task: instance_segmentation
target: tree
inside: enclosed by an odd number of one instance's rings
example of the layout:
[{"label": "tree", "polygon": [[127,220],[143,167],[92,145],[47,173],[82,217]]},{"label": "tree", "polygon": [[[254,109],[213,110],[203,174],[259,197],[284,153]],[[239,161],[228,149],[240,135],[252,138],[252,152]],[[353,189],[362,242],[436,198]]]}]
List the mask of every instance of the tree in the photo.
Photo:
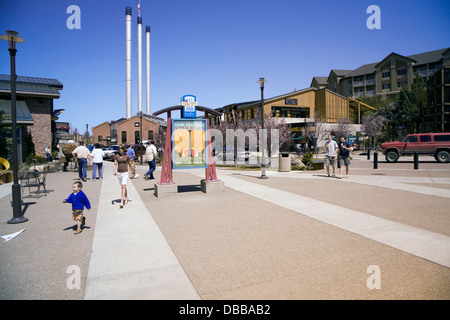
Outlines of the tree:
[{"label": "tree", "polygon": [[[223,140],[221,145],[220,141],[213,141],[213,145],[216,147],[225,146],[233,140],[233,146],[228,145],[229,148],[233,147],[235,151],[238,147],[244,147],[252,151],[256,151],[257,146],[261,146],[260,137],[261,123],[259,110],[256,110],[255,114],[255,118],[249,121],[243,121],[237,112],[234,116],[235,122],[233,123],[223,122],[211,128],[220,131]],[[286,149],[290,146],[293,136],[289,126],[284,119],[275,117],[271,113],[264,116],[264,128],[266,131],[266,137],[267,155],[270,156],[277,151]],[[232,132],[233,136],[229,136]],[[244,142],[244,146],[240,145]],[[214,139],[219,138],[215,136]]]},{"label": "tree", "polygon": [[[294,135],[291,129],[289,124],[287,124],[284,118],[274,117],[272,112],[264,116],[264,127],[267,131],[267,150],[269,158],[272,154],[278,151],[287,150],[291,144]],[[259,132],[261,128],[261,121],[252,121],[252,127]],[[256,112],[256,119],[259,119],[258,112]]]},{"label": "tree", "polygon": [[372,113],[367,114],[362,117],[361,130],[363,132],[368,136],[372,138],[372,146],[374,145],[374,141],[375,137],[377,137],[381,135],[383,126],[386,119],[385,117],[376,112],[372,112]]},{"label": "tree", "polygon": [[318,113],[315,113],[313,122],[307,123],[304,130],[303,131],[303,136],[309,139],[312,144],[312,146],[313,150],[316,155],[316,159],[317,158],[319,150],[318,145],[319,147],[320,142],[330,133],[330,131],[326,129],[326,125],[324,121],[322,119],[318,118]]},{"label": "tree", "polygon": [[340,137],[345,137],[349,136],[352,131],[353,127],[352,123],[351,122],[348,118],[340,118],[339,120],[338,118],[337,124],[333,126],[333,130],[335,134],[335,136]]},{"label": "tree", "polygon": [[396,120],[404,120],[411,121],[421,116],[421,109],[426,103],[426,92],[425,83],[422,77],[417,76],[414,81],[410,88],[404,86],[401,88],[397,103],[397,107]]},{"label": "tree", "polygon": [[2,110],[0,110],[0,157],[2,157],[8,160],[9,161],[11,161],[12,155],[12,139],[9,137],[11,133],[11,125],[7,123],[6,122],[7,117],[5,112]]}]

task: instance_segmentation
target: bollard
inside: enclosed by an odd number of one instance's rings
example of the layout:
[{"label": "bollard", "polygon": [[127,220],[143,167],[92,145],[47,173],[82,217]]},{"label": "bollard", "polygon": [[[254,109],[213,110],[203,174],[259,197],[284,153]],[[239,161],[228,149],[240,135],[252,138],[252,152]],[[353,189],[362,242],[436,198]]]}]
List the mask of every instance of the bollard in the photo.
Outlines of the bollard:
[{"label": "bollard", "polygon": [[374,152],[373,156],[374,156],[373,164],[373,168],[376,169],[378,169],[378,152]]},{"label": "bollard", "polygon": [[367,160],[370,160],[370,148],[368,148],[367,155]]},{"label": "bollard", "polygon": [[417,152],[415,152],[414,155],[414,170],[418,170],[419,168],[419,157]]}]

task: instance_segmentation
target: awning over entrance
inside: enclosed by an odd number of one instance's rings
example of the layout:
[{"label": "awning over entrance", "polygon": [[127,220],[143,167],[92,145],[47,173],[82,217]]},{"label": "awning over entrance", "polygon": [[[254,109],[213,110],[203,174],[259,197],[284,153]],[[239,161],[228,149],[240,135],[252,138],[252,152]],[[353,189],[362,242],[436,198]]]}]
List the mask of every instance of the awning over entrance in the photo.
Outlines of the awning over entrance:
[{"label": "awning over entrance", "polygon": [[[33,125],[34,122],[31,114],[27,105],[25,101],[16,101],[16,120],[17,124],[26,125]],[[11,110],[11,100],[0,100],[0,110],[4,111],[6,115],[5,120],[6,123],[11,123],[11,119],[12,115]]]},{"label": "awning over entrance", "polygon": [[358,123],[359,124],[361,124],[361,116],[363,112],[368,111],[376,111],[376,108],[373,107],[358,100],[348,97],[349,101],[349,112],[351,119],[353,114],[354,118],[354,121]]}]

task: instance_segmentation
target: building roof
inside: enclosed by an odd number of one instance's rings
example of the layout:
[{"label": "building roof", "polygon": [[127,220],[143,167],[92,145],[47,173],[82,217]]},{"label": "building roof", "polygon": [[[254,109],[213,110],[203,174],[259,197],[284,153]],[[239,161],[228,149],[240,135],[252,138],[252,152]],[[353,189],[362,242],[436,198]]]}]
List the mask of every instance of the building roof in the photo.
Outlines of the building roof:
[{"label": "building roof", "polygon": [[328,77],[326,76],[317,76],[313,77],[313,79],[311,83],[311,85],[313,81],[316,80],[319,85],[326,85],[328,84],[327,80],[328,82]]},{"label": "building roof", "polygon": [[[235,107],[236,111],[250,106],[256,106],[256,105],[260,106],[261,102],[261,100],[255,100],[253,101],[244,102],[238,103],[234,103],[227,105],[223,107],[216,108],[216,110],[220,110],[222,113],[224,109],[226,109],[230,107]],[[314,90],[314,91],[319,89],[309,87],[304,89],[295,91],[280,95],[272,97],[273,98],[264,99],[264,103],[266,103],[270,102],[274,100],[285,98],[293,95],[308,91]]]},{"label": "building roof", "polygon": [[[438,62],[442,59],[445,51],[449,50],[449,48],[446,48],[427,52],[408,56],[404,56],[406,58],[411,60],[415,60],[414,64],[415,66],[420,65],[431,63]],[[363,65],[344,76],[347,77],[353,77],[368,74],[374,73],[376,70],[376,66],[384,60],[391,55],[396,53],[391,53],[383,59],[378,62]],[[396,55],[402,56],[398,54]]]},{"label": "building roof", "polygon": [[[47,96],[53,98],[60,98],[60,92],[58,91],[63,89],[62,83],[55,79],[18,76],[16,80],[16,90],[17,94],[21,95],[36,96]],[[0,74],[0,92],[6,93],[10,93],[11,89],[11,79],[10,75]]]},{"label": "building roof", "polygon": [[443,48],[445,49],[441,49],[413,55],[408,56],[408,57],[418,61],[414,64],[417,65],[426,64],[436,62],[442,59],[443,55],[443,53],[449,49],[450,49],[450,48]]},{"label": "building roof", "polygon": [[[32,125],[34,122],[33,118],[25,101],[16,101],[16,124]],[[11,123],[11,100],[0,100],[0,110],[3,110],[6,114],[6,121],[7,123]]]},{"label": "building roof", "polygon": [[345,76],[349,73],[353,71],[352,70],[338,69],[332,69],[330,73],[333,72],[339,77],[341,76]]}]

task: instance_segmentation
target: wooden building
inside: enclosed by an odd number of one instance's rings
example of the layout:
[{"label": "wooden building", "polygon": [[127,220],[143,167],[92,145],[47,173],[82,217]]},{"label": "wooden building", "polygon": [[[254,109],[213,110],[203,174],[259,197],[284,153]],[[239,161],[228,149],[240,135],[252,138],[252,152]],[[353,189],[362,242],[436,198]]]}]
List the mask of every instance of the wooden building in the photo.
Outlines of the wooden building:
[{"label": "wooden building", "polygon": [[[292,92],[264,100],[264,115],[272,114],[274,117],[283,118],[287,124],[290,124],[293,131],[300,131],[309,123],[313,122],[315,117],[328,124],[336,124],[340,118],[348,118],[353,124],[360,125],[362,116],[365,111],[373,111],[376,109],[353,98],[343,96],[326,88],[319,89],[315,88],[307,88],[302,90]],[[260,121],[258,115],[261,104],[260,100],[246,102],[235,103],[216,109],[223,113],[223,121],[236,123],[238,119],[245,121]],[[218,124],[218,118],[211,119],[211,125]]]}]

